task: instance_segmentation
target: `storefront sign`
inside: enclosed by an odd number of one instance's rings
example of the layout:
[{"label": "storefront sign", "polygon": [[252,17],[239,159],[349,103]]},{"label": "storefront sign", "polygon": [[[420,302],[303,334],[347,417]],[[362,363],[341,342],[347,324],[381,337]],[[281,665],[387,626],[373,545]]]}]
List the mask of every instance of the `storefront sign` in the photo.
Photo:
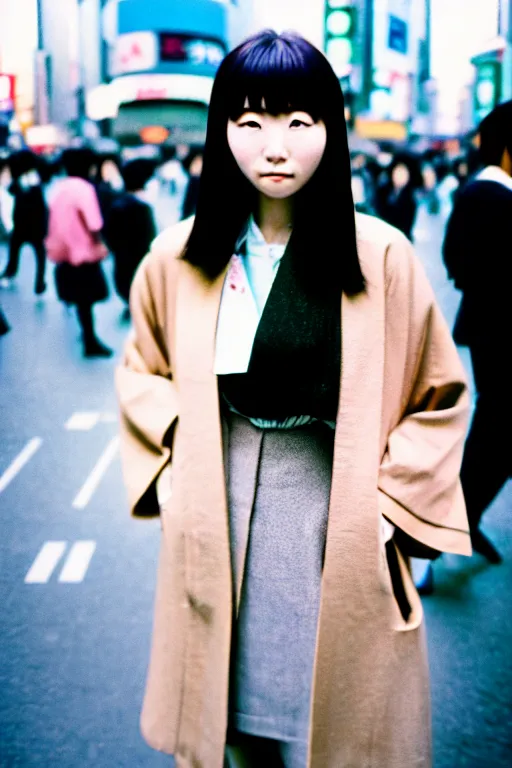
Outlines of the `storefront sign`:
[{"label": "storefront sign", "polygon": [[206,64],[217,68],[224,57],[225,52],[221,44],[214,40],[201,38],[194,36],[166,32],[160,33],[160,62],[187,62],[194,65],[202,65]]}]

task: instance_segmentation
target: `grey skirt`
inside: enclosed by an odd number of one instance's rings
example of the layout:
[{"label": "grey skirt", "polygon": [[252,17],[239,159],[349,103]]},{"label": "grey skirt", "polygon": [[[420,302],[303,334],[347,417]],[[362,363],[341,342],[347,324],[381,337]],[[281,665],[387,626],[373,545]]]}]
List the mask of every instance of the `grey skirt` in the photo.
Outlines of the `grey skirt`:
[{"label": "grey skirt", "polygon": [[[311,689],[333,460],[334,431],[321,422],[291,430],[260,429],[244,418],[229,412],[224,414],[224,450],[227,478],[233,584],[241,583],[240,606],[234,622],[230,684],[230,726],[240,732],[285,741],[307,741],[310,712]],[[243,559],[246,539],[248,543],[245,565]]]}]

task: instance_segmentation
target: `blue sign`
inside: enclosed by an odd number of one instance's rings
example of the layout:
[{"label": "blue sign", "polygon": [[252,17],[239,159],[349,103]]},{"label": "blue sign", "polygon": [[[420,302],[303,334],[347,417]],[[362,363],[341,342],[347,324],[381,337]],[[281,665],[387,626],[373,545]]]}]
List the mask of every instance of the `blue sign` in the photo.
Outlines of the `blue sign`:
[{"label": "blue sign", "polygon": [[[153,73],[196,75],[214,77],[218,67],[228,49],[227,33],[228,29],[228,20],[226,7],[215,0],[122,0],[118,7],[118,31],[120,36],[144,32],[152,32],[157,38],[156,64],[150,69]],[[149,71],[146,66],[143,71]]]},{"label": "blue sign", "polygon": [[389,25],[388,48],[402,54],[407,54],[408,48],[408,25],[404,20],[389,13]]}]

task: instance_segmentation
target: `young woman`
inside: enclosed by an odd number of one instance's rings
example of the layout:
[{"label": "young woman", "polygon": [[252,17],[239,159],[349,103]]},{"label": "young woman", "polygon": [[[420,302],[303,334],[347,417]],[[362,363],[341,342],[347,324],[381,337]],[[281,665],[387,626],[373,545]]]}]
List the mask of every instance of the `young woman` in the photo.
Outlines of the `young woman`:
[{"label": "young woman", "polygon": [[95,164],[95,154],[90,150],[83,147],[64,150],[62,162],[68,178],[61,180],[50,202],[49,230],[46,245],[49,259],[56,263],[55,276],[58,297],[67,304],[75,305],[81,331],[84,357],[110,357],[114,353],[100,341],[96,334],[93,313],[94,304],[108,299],[108,288],[101,264],[108,253],[101,236],[103,222],[95,189],[90,180]]},{"label": "young woman", "polygon": [[134,329],[117,374],[124,465],[132,512],[141,516],[160,514],[163,531],[152,652],[142,720],[143,735],[154,748],[174,754],[179,768],[276,765],[288,768],[423,767],[430,766],[429,692],[422,610],[408,567],[409,555],[435,556],[440,551],[471,553],[458,475],[469,405],[464,374],[455,348],[422,269],[405,237],[382,221],[354,213],[343,99],[337,78],[323,55],[300,36],[265,31],[241,44],[221,63],[212,93],[197,214],[160,235],[136,274],[130,298]]}]

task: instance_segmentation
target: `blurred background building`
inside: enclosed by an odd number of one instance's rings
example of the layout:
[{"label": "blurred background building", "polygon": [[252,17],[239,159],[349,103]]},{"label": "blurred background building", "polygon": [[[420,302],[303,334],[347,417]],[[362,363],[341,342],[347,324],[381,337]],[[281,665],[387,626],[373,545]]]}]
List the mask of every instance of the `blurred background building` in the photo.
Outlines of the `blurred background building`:
[{"label": "blurred background building", "polygon": [[106,135],[125,143],[198,143],[204,138],[207,108],[213,77],[223,55],[249,33],[265,27],[297,30],[326,51],[345,91],[351,130],[362,139],[404,141],[413,137],[447,137],[468,133],[497,101],[512,97],[512,0],[283,0],[23,0],[0,0],[0,124],[22,133],[31,145],[41,149],[77,136],[92,139]]}]

